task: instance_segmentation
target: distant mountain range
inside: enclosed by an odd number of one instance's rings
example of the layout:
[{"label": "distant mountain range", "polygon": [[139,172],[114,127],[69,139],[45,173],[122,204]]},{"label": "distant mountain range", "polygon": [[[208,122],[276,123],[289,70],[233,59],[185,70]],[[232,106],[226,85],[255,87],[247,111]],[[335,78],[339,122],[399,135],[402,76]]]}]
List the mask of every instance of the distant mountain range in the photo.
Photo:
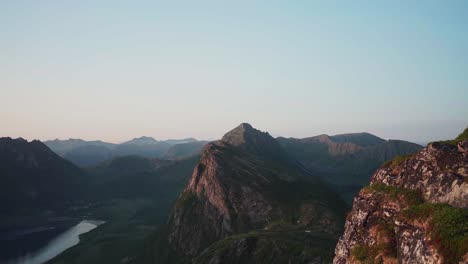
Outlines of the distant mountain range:
[{"label": "distant mountain range", "polygon": [[276,138],[287,153],[313,174],[334,185],[334,187],[346,201],[351,202],[356,193],[368,182],[371,175],[382,163],[399,155],[405,155],[413,153],[421,149],[422,146],[410,142],[398,140],[385,140],[368,133],[355,133],[332,136],[324,135],[300,139],[292,138]]},{"label": "distant mountain range", "polygon": [[86,141],[79,139],[58,140],[58,139],[44,142],[48,147],[61,156],[79,166],[92,166],[115,157],[134,155],[150,158],[154,158],[179,159],[193,155],[200,151],[207,141],[199,141],[193,138],[159,141],[151,137],[140,137],[118,144],[109,143],[101,141]]},{"label": "distant mountain range", "polygon": [[[147,234],[164,221],[199,159],[197,155],[178,160],[166,160],[136,156],[115,157],[90,167],[80,168],[55,153],[40,141],[27,141],[23,139],[0,138],[0,220],[0,238],[18,230],[42,230],[44,226],[54,228],[56,224],[67,225],[81,219],[100,219],[113,222],[101,231],[106,236],[111,237],[107,243],[114,246],[95,251],[84,261],[80,260],[76,263],[103,263],[102,260],[115,255],[118,261],[121,255],[115,253],[115,246],[135,249],[135,241],[142,243]],[[14,252],[23,252],[28,249],[16,240],[14,244],[1,240],[3,250],[0,250],[0,262],[14,255]],[[95,249],[96,245],[92,244],[89,246]],[[123,255],[129,252],[121,250]],[[82,146],[85,148],[98,146]],[[39,240],[44,238],[39,234]]]},{"label": "distant mountain range", "polygon": [[[331,136],[325,135],[301,139],[271,137],[269,133],[260,131],[245,122],[225,134],[220,141],[209,142],[192,139],[161,141],[142,136],[120,144],[75,139],[48,141],[46,145],[38,141],[28,142],[22,139],[0,138],[0,202],[11,223],[15,223],[16,212],[20,214],[29,208],[36,208],[44,215],[43,211],[60,207],[68,208],[67,214],[80,214],[107,220],[112,220],[113,224],[98,230],[81,243],[50,263],[117,263],[127,259],[129,263],[254,263],[289,263],[328,263],[343,225],[344,216],[353,195],[368,182],[373,170],[385,161],[420,150],[420,145],[398,140],[385,140],[367,133],[360,133]],[[96,252],[102,237],[106,237],[106,247]],[[115,251],[115,247],[124,247],[127,251]],[[83,167],[78,168],[67,159]],[[64,215],[59,212],[53,216]],[[29,219],[35,219],[34,213]],[[154,230],[159,225],[159,232]]]}]

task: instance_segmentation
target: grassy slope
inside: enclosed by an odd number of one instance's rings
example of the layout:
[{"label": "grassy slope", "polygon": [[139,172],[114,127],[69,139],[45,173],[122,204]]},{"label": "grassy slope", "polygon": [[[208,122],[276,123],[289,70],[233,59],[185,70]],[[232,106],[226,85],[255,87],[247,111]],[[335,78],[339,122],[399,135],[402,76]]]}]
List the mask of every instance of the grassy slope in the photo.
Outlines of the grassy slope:
[{"label": "grassy slope", "polygon": [[[221,258],[223,263],[302,263],[308,260],[319,257],[324,260],[331,262],[336,241],[336,237],[327,233],[323,233],[318,229],[312,230],[302,227],[286,223],[273,223],[271,228],[251,231],[246,233],[230,236],[214,243],[203,252],[200,256],[195,259],[194,263],[199,264],[206,263],[213,258]],[[238,256],[229,251],[235,251],[242,247],[237,246],[243,242],[248,244],[248,249],[242,255]]]}]

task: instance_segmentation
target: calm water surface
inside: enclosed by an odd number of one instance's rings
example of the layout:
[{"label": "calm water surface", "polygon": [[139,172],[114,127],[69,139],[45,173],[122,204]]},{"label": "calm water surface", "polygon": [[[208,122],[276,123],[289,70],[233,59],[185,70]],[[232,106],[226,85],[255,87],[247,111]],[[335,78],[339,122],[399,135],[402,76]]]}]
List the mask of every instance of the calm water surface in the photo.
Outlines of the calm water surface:
[{"label": "calm water surface", "polygon": [[64,251],[69,248],[79,243],[79,235],[88,232],[103,223],[103,221],[88,220],[84,220],[59,235],[50,241],[48,244],[36,251],[14,259],[6,262],[8,264],[41,264],[51,259]]}]

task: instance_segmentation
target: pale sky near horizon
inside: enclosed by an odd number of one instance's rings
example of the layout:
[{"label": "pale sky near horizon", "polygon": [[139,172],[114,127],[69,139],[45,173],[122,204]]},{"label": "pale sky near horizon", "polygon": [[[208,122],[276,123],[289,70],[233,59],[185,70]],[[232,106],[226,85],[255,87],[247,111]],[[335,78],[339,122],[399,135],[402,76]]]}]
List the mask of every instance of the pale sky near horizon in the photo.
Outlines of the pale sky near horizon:
[{"label": "pale sky near horizon", "polygon": [[179,1],[54,1],[0,0],[0,136],[21,137],[32,139],[78,138],[119,142],[145,135],[159,139],[193,137],[201,139],[216,139],[243,121],[248,123],[275,136],[297,137],[367,131],[384,138],[397,138],[417,142],[453,138],[468,125],[468,1]]}]

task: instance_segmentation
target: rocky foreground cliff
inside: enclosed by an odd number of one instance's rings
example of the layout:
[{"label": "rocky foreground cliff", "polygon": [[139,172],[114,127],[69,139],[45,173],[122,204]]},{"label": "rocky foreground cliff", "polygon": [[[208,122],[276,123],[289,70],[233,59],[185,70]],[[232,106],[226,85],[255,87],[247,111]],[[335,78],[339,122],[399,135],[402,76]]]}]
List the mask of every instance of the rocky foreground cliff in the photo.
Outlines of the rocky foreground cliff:
[{"label": "rocky foreground cliff", "polygon": [[414,155],[399,157],[385,164],[373,174],[370,185],[362,189],[354,201],[352,210],[346,218],[345,231],[336,246],[334,264],[357,263],[468,263],[468,129],[454,141],[432,143]]}]

